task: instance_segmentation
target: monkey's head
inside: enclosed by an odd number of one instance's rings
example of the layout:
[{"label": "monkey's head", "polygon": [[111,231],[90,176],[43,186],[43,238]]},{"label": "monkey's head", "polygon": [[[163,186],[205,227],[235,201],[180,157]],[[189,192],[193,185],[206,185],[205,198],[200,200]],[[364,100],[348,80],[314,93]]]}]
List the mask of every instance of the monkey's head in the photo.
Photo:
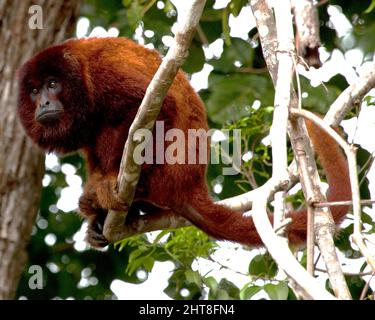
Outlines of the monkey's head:
[{"label": "monkey's head", "polygon": [[48,151],[68,152],[76,150],[83,146],[91,131],[90,128],[93,124],[94,113],[92,109],[90,86],[88,76],[84,72],[85,67],[79,59],[69,51],[65,44],[48,48],[39,53],[24,64],[18,72],[19,80],[18,114],[27,133],[38,145]]}]

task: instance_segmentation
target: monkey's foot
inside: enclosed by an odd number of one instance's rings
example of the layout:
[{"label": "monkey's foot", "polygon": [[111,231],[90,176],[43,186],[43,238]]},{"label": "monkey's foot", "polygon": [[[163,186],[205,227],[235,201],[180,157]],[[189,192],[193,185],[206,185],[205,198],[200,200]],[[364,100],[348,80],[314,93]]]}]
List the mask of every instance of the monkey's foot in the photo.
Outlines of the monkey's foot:
[{"label": "monkey's foot", "polygon": [[86,238],[85,239],[88,244],[92,247],[97,248],[102,248],[108,245],[109,241],[106,239],[102,233],[102,225],[97,222],[93,222],[89,224],[86,234]]}]

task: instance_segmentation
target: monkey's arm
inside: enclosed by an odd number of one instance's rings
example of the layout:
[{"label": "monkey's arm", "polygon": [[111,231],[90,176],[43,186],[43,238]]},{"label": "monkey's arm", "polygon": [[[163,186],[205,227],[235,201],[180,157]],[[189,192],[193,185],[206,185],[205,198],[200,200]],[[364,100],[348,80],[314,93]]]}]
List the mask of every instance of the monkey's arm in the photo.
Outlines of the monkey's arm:
[{"label": "monkey's arm", "polygon": [[110,209],[112,210],[121,211],[126,209],[126,206],[117,193],[117,174],[111,174],[103,175],[101,172],[96,170],[89,176],[88,180],[85,185],[83,195],[80,197],[79,204],[80,209],[86,217],[94,214],[99,210],[104,210],[106,211]]}]

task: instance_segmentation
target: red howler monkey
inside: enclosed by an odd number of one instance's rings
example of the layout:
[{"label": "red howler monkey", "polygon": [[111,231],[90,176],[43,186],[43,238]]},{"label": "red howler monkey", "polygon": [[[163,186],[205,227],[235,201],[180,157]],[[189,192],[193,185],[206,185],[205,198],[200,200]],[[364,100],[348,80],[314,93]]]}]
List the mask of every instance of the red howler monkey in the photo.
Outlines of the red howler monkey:
[{"label": "red howler monkey", "polygon": [[[84,154],[88,165],[89,177],[79,202],[80,213],[89,221],[87,241],[94,247],[102,247],[108,243],[102,234],[102,225],[108,209],[123,210],[124,206],[116,191],[116,181],[123,149],[132,122],[150,81],[161,61],[158,53],[124,38],[71,40],[43,50],[23,65],[19,71],[19,89],[18,114],[28,135],[43,149],[63,153],[79,150]],[[252,246],[258,246],[262,244],[251,219],[226,207],[215,204],[210,198],[205,178],[206,164],[165,164],[144,164],[131,211],[136,213],[140,208],[148,214],[170,210],[184,217],[215,238],[235,241]],[[164,121],[165,129],[177,128],[183,131],[187,140],[187,129],[208,129],[204,105],[180,70],[164,101],[158,120]],[[312,140],[327,176],[330,187],[328,197],[330,201],[349,200],[351,196],[349,182],[347,163],[342,151],[332,139],[310,123],[306,123]],[[302,244],[306,237],[306,212],[290,212],[293,222],[286,228],[291,244]],[[347,206],[332,207],[333,218],[337,224],[341,222],[347,211]],[[198,147],[193,151],[198,152]]]}]

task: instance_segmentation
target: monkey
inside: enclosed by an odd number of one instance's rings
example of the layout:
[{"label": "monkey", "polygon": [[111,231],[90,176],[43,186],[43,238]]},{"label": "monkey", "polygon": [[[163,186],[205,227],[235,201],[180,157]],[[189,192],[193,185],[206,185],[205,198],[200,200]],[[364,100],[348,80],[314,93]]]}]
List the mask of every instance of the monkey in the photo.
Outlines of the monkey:
[{"label": "monkey", "polygon": [[[129,129],[144,96],[147,87],[161,62],[158,51],[149,49],[126,38],[89,38],[85,39],[72,39],[42,50],[21,66],[18,73],[18,96],[17,113],[26,133],[36,144],[47,152],[68,153],[78,151],[83,154],[87,165],[88,177],[79,201],[79,213],[88,221],[87,242],[94,248],[104,247],[109,243],[102,234],[103,224],[108,210],[125,210],[126,206],[119,196],[117,189],[117,178],[123,150]],[[159,163],[143,164],[133,203],[129,209],[129,216],[136,217],[140,210],[150,215],[173,211],[216,239],[233,241],[252,247],[263,246],[251,218],[222,205],[215,204],[209,194],[206,178],[207,164]],[[179,70],[164,100],[157,120],[164,123],[165,129],[177,128],[183,131],[187,140],[189,128],[208,130],[208,126],[204,104],[192,87],[184,73]],[[306,121],[307,129],[326,175],[329,186],[328,201],[351,200],[351,195],[347,160],[340,148],[331,137],[312,123]],[[307,218],[306,209],[288,213],[292,220],[286,230],[290,243],[295,246],[305,243]],[[348,206],[336,206],[331,209],[335,224],[340,225],[348,210]],[[198,147],[186,144],[192,151],[198,153]]]}]

